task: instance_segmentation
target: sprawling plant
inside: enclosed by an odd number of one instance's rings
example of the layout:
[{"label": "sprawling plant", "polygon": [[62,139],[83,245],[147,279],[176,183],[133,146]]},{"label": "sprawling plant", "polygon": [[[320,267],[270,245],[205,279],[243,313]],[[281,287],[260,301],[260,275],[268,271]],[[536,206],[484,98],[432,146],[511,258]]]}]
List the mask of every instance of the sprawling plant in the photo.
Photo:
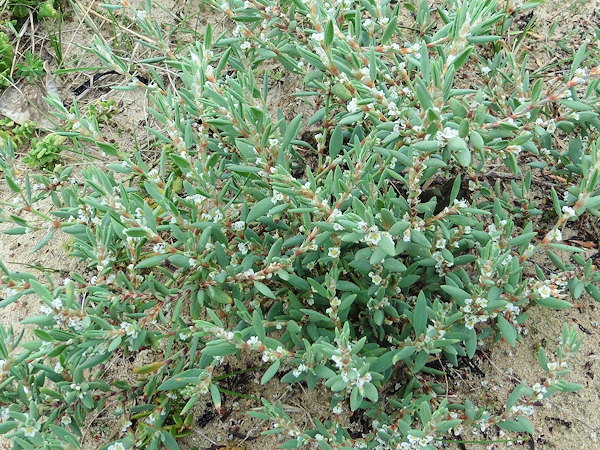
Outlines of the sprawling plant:
[{"label": "sprawling plant", "polygon": [[[66,122],[64,134],[76,149],[100,148],[107,167],[91,166],[76,174],[70,166],[48,175],[18,175],[11,140],[4,144],[2,170],[15,199],[5,204],[3,220],[15,223],[9,234],[48,229],[39,249],[59,231],[70,234],[69,249],[86,267],[59,283],[2,267],[0,308],[33,293],[42,301],[40,315],[22,321],[33,326],[34,339],[24,342],[8,328],[0,335],[0,428],[21,448],[78,446],[81,427],[110,402],[127,421],[120,437],[102,448],[179,448],[175,439],[190,430],[192,407],[207,397],[221,410],[219,375],[230,357],[260,358],[263,385],[279,373],[282,382],[327,388],[331,419],[307,429],[298,427],[281,406],[264,400],[262,411],[249,413],[272,422],[284,448],[435,448],[464,428],[482,432],[492,426],[516,432],[534,432],[527,418],[536,403],[558,391],[572,391],[581,387],[562,379],[580,342],[576,332],[565,327],[555,353],[538,352],[544,377],[534,386],[518,385],[501,411],[463,398],[451,404],[445,394],[443,365],[461,366],[485,342],[504,340],[515,346],[536,306],[566,309],[586,292],[599,301],[598,273],[579,248],[562,242],[563,231],[582,216],[600,216],[599,177],[596,48],[582,45],[560,80],[545,81],[527,71],[527,61],[510,52],[509,32],[514,15],[533,5],[499,7],[495,0],[450,2],[432,12],[426,0],[411,6],[386,1],[232,1],[215,4],[233,22],[232,31],[214,38],[209,26],[203,38],[175,52],[148,10],[136,12],[118,4],[137,26],[138,41],[163,55],[133,65],[99,39],[89,50],[127,80],[122,89],[147,89],[154,123],[148,130],[155,139],[153,148],[120,148],[108,142],[93,116],[69,112],[55,100],[56,116]],[[283,71],[302,87],[292,95],[301,101],[303,114],[270,109],[271,79]],[[156,361],[133,370],[143,376],[136,382],[112,378],[103,367],[150,347]],[[341,424],[347,411],[359,411],[370,425],[369,433],[357,436]],[[540,187],[551,202],[536,200],[533,191],[542,171],[553,176]],[[50,214],[35,205],[50,196],[56,206]],[[570,141],[566,151],[556,145],[556,137]]]}]

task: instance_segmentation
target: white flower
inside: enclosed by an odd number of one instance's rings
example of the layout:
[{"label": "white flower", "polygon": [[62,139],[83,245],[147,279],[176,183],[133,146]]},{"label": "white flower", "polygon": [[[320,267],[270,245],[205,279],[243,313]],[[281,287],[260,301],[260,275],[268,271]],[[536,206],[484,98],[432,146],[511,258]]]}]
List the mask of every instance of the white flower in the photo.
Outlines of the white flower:
[{"label": "white flower", "polygon": [[352,113],[357,111],[358,109],[357,100],[356,98],[352,98],[348,103],[347,106],[347,110]]},{"label": "white flower", "polygon": [[432,255],[432,256],[435,261],[439,264],[442,264],[445,260],[441,252],[437,251]]},{"label": "white flower", "polygon": [[483,66],[481,69],[481,71],[484,76],[488,75],[491,71],[492,70],[491,68],[487,66]]},{"label": "white flower", "polygon": [[341,231],[345,228],[340,224],[338,223],[334,223],[333,226],[333,230],[336,231]]},{"label": "white flower", "polygon": [[241,254],[246,255],[248,252],[248,245],[245,243],[242,242],[238,244],[238,249]]},{"label": "white flower", "polygon": [[257,336],[251,336],[246,342],[246,344],[253,348],[259,344],[259,340]]},{"label": "white flower", "polygon": [[312,38],[318,42],[320,42],[324,41],[325,35],[324,37],[324,33],[314,33],[312,36]]},{"label": "white flower", "polygon": [[522,146],[518,145],[510,145],[505,148],[505,150],[509,153],[510,153],[514,155],[518,155],[522,150]]},{"label": "white flower", "polygon": [[562,209],[563,214],[566,219],[577,216],[575,211],[572,207],[568,206],[563,206]]},{"label": "white flower", "polygon": [[587,74],[587,70],[583,68],[577,68],[575,72],[572,80],[573,82],[578,84],[585,83],[586,81]]},{"label": "white flower", "polygon": [[121,322],[120,326],[125,332],[128,336],[136,337],[138,333],[137,332],[133,324],[128,322]]},{"label": "white flower", "polygon": [[51,304],[54,309],[60,309],[63,307],[63,303],[61,299],[59,298],[54,298],[56,299],[52,300]]},{"label": "white flower", "polygon": [[24,432],[25,436],[28,437],[34,437],[36,433],[37,430],[32,426],[28,426],[21,428],[20,431]]},{"label": "white flower", "polygon": [[66,415],[62,417],[60,421],[62,425],[67,425],[71,423],[72,421],[71,417]]},{"label": "white flower", "polygon": [[277,191],[274,190],[273,193],[271,200],[273,204],[277,204],[278,201],[282,201],[284,198],[283,194],[281,192]]},{"label": "white flower", "polygon": [[328,256],[333,258],[337,258],[339,257],[341,252],[339,247],[331,247],[328,252]]},{"label": "white flower", "polygon": [[189,258],[188,263],[188,265],[192,268],[194,268],[196,265],[196,260],[192,258]]},{"label": "white flower", "polygon": [[537,289],[537,291],[540,296],[540,297],[545,298],[551,297],[552,293],[552,291],[550,287],[544,284]]},{"label": "white flower", "polygon": [[547,238],[550,240],[562,241],[562,234],[560,230],[558,229],[553,229],[547,234]]},{"label": "white flower", "polygon": [[382,233],[378,230],[376,226],[370,228],[370,230],[365,237],[363,237],[364,242],[374,246],[378,245],[382,238]]},{"label": "white flower", "polygon": [[381,276],[380,275],[373,272],[370,272],[369,275],[371,279],[372,282],[377,285],[380,285],[382,281],[383,281]]},{"label": "white flower", "polygon": [[445,239],[441,238],[436,241],[436,248],[440,248],[441,249],[446,247],[447,241]]},{"label": "white flower", "polygon": [[438,139],[441,137],[445,139],[449,139],[451,138],[458,137],[458,131],[453,128],[447,127],[446,127],[442,130],[437,132],[437,135]]},{"label": "white flower", "polygon": [[477,322],[477,317],[473,315],[467,315],[465,318],[465,327],[472,330]]},{"label": "white flower", "polygon": [[474,302],[482,308],[486,308],[488,303],[488,300],[484,298],[480,297],[477,297]]},{"label": "white flower", "polygon": [[[126,450],[126,448],[124,444],[120,442],[116,442],[118,443],[111,444],[107,449],[108,450]],[[151,423],[153,423],[153,418],[152,421]]]}]

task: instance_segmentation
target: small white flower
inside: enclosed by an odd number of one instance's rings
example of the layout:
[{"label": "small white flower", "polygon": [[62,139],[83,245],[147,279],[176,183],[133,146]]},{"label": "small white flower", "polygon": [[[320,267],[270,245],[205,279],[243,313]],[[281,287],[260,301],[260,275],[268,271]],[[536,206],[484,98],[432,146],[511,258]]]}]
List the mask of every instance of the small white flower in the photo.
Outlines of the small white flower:
[{"label": "small white flower", "polygon": [[436,134],[436,138],[439,144],[442,145],[449,139],[454,138],[459,136],[459,131],[449,127],[445,127],[444,129],[437,132]]},{"label": "small white flower", "polygon": [[446,247],[447,243],[447,242],[445,239],[441,238],[436,241],[436,248],[438,248],[442,249]]},{"label": "small white flower", "polygon": [[273,193],[271,200],[273,204],[277,204],[277,202],[281,201],[284,199],[284,195],[281,192],[277,191],[274,190]]},{"label": "small white flower", "polygon": [[133,324],[128,322],[121,322],[120,327],[124,330],[125,330],[126,335],[131,336],[135,338],[138,334]]},{"label": "small white flower", "polygon": [[545,298],[551,297],[552,293],[552,291],[550,287],[544,284],[537,289],[537,291],[540,297]]},{"label": "small white flower", "polygon": [[320,42],[324,41],[325,35],[324,37],[324,33],[314,33],[312,36],[312,38],[318,42]]},{"label": "small white flower", "polygon": [[477,322],[477,317],[473,315],[467,315],[465,318],[465,327],[472,330]]},{"label": "small white flower", "polygon": [[485,76],[489,74],[490,73],[492,69],[491,68],[487,66],[483,66],[481,69],[481,73]]},{"label": "small white flower", "polygon": [[32,426],[27,426],[20,429],[24,434],[26,437],[34,437],[36,433],[37,430]]},{"label": "small white flower", "polygon": [[340,255],[341,254],[340,249],[339,247],[330,247],[328,251],[328,256],[334,258],[338,258]]},{"label": "small white flower", "polygon": [[353,113],[357,111],[358,111],[357,99],[355,98],[353,98],[348,102],[347,107],[348,112]]},{"label": "small white flower", "polygon": [[60,309],[63,307],[63,303],[61,299],[59,298],[54,298],[56,299],[52,300],[51,304],[54,309]]},{"label": "small white flower", "polygon": [[[118,443],[111,444],[107,449],[108,450],[126,450],[126,448],[124,444],[120,442],[116,442]],[[153,423],[154,419],[155,418],[152,418],[150,423]],[[150,415],[149,417],[151,417]]]},{"label": "small white flower", "polygon": [[372,227],[365,237],[363,239],[366,243],[374,246],[378,245],[382,238],[382,233],[376,228],[378,227]]},{"label": "small white flower", "polygon": [[369,275],[371,279],[372,282],[377,285],[380,285],[383,280],[381,276],[380,275],[373,272],[370,272]]},{"label": "small white flower", "polygon": [[575,72],[572,81],[577,84],[585,83],[586,82],[587,74],[587,70],[583,68],[577,68]]},{"label": "small white flower", "polygon": [[246,255],[248,252],[248,245],[245,243],[242,242],[238,244],[238,249],[241,254]]},{"label": "small white flower", "polygon": [[566,219],[568,219],[576,216],[576,212],[572,207],[568,206],[563,206],[562,209],[563,214]]},{"label": "small white flower", "polygon": [[72,421],[71,417],[66,415],[62,417],[60,421],[62,425],[67,425],[71,423]]},{"label": "small white flower", "polygon": [[259,340],[257,336],[252,336],[246,341],[247,345],[248,345],[253,348],[258,344],[259,344]]},{"label": "small white flower", "polygon": [[558,229],[552,229],[547,235],[548,239],[551,240],[561,241],[562,239],[562,234],[560,230]]}]

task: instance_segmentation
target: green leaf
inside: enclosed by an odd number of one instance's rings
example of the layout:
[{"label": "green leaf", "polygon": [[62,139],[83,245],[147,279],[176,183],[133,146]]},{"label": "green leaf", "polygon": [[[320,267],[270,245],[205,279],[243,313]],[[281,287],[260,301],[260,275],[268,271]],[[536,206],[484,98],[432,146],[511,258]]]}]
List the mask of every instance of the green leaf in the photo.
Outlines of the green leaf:
[{"label": "green leaf", "polygon": [[[158,255],[152,256],[143,260],[135,266],[135,269],[139,269],[153,267],[157,266],[162,262],[169,257],[169,254],[161,254],[163,255]],[[189,257],[188,260],[189,262]]]},{"label": "green leaf", "polygon": [[471,294],[468,293],[462,289],[454,286],[446,285],[440,285],[441,289],[451,296],[454,299],[460,302],[462,307],[464,304],[464,299],[471,298]]},{"label": "green leaf", "polygon": [[161,431],[160,436],[161,440],[169,450],[179,450],[180,448],[175,439],[171,434],[165,431]]},{"label": "green leaf", "polygon": [[415,353],[416,349],[416,347],[412,346],[407,346],[395,354],[392,360],[392,364],[394,365],[399,361],[403,361],[409,358]]},{"label": "green leaf", "polygon": [[333,21],[329,20],[325,28],[324,46],[329,47],[333,41],[334,33],[334,28]]},{"label": "green leaf", "polygon": [[584,40],[574,56],[572,64],[570,69],[569,78],[572,79],[574,75],[576,70],[580,67],[581,63],[586,59],[587,44]]},{"label": "green leaf", "polygon": [[276,299],[275,295],[270,288],[261,282],[259,281],[254,281],[254,287],[262,294],[267,297],[272,299]]},{"label": "green leaf", "polygon": [[351,411],[356,411],[360,406],[363,400],[363,398],[359,391],[357,387],[356,386],[352,389],[350,397],[350,405]]},{"label": "green leaf", "polygon": [[396,252],[394,243],[390,237],[386,235],[384,235],[381,239],[378,246],[384,253],[390,256],[395,256]]},{"label": "green leaf", "polygon": [[275,376],[279,369],[282,362],[278,359],[273,362],[273,364],[266,370],[261,379],[261,384],[265,384]]},{"label": "green leaf", "polygon": [[427,301],[423,292],[421,291],[418,296],[417,300],[413,314],[413,327],[415,331],[415,335],[418,336],[425,330],[427,323],[428,316],[427,307]]},{"label": "green leaf", "polygon": [[286,150],[291,142],[296,136],[301,126],[302,119],[302,115],[299,114],[290,122],[286,128],[283,138],[281,149]]},{"label": "green leaf", "polygon": [[270,197],[267,197],[257,202],[252,208],[248,214],[245,221],[249,223],[253,222],[260,218],[264,217],[275,205]]},{"label": "green leaf", "polygon": [[507,420],[502,422],[498,422],[497,426],[504,430],[518,432],[526,432],[532,434],[536,433],[531,423],[526,419],[522,417],[517,418],[519,419],[513,420]]},{"label": "green leaf", "polygon": [[378,392],[376,387],[371,383],[365,383],[364,386],[363,385],[365,397],[372,401],[373,403],[377,402],[378,398]]},{"label": "green leaf", "polygon": [[505,319],[502,315],[498,315],[498,325],[501,332],[511,346],[515,345],[517,337],[517,333],[515,329],[512,324]]}]

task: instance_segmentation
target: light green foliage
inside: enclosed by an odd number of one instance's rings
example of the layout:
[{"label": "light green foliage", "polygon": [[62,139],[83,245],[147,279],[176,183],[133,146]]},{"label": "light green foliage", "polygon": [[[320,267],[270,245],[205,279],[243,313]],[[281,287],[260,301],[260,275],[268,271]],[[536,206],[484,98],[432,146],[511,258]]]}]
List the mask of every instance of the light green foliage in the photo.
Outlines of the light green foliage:
[{"label": "light green foliage", "polygon": [[9,76],[12,65],[13,55],[13,48],[11,43],[8,37],[5,32],[0,32],[0,87],[7,86],[10,84],[10,80]]},{"label": "light green foliage", "polygon": [[[160,54],[139,64],[153,66],[147,86],[140,82],[133,65],[98,38],[90,51],[125,78],[118,90],[146,89],[154,124],[149,130],[161,151],[156,158],[108,143],[93,116],[55,104],[76,152],[92,144],[107,155],[104,167],[95,162],[75,177],[69,166],[50,177],[35,175],[36,189],[15,170],[13,143],[5,145],[0,165],[16,199],[4,206],[3,220],[15,222],[10,234],[46,229],[42,247],[58,228],[72,236],[70,252],[90,269],[56,284],[2,267],[0,308],[32,293],[44,304],[39,314],[23,322],[35,326],[34,339],[26,343],[8,330],[0,330],[0,404],[5,418],[0,430],[24,447],[75,445],[91,417],[115,402],[130,424],[113,446],[178,449],[176,438],[189,432],[193,406],[210,400],[220,413],[223,365],[230,357],[260,362],[260,382],[267,385],[279,372],[282,383],[300,383],[329,392],[330,419],[300,429],[281,405],[262,399],[262,409],[249,414],[274,422],[270,433],[281,434],[282,448],[434,448],[460,427],[481,432],[495,425],[514,432],[535,432],[527,418],[535,404],[555,392],[580,388],[565,381],[570,357],[581,343],[575,331],[566,327],[556,353],[538,355],[545,380],[530,387],[519,384],[502,410],[461,397],[449,404],[438,360],[460,368],[461,358],[472,358],[481,342],[518,344],[529,316],[535,321],[536,306],[566,308],[586,291],[598,300],[599,275],[579,248],[562,243],[562,230],[584,214],[600,216],[597,78],[600,71],[586,49],[576,54],[571,70],[558,88],[533,78],[516,55],[506,52],[513,11],[489,0],[456,2],[432,12],[426,1],[417,2],[414,27],[397,26],[401,3],[294,1],[252,3],[237,0],[216,5],[238,26],[231,32],[214,37],[211,28],[179,53],[169,52],[169,37],[152,19],[152,11],[123,10],[147,39],[137,41]],[[270,112],[270,71],[275,64],[304,86],[294,94],[307,108]],[[107,378],[104,368],[145,348],[154,351],[154,362],[134,368],[137,380]],[[530,195],[538,170],[556,174],[551,206],[538,203]],[[336,417],[361,409],[371,428],[365,436],[353,437]],[[481,77],[459,85],[458,76],[465,67],[480,69]],[[35,207],[38,201],[50,195],[56,206],[51,214]],[[557,270],[548,272],[538,265],[545,254]],[[570,144],[566,153],[553,144],[557,136]],[[27,222],[19,213],[26,208],[40,219]],[[567,251],[571,258],[559,259],[555,250]]]},{"label": "light green foliage", "polygon": [[23,160],[29,167],[34,167],[52,170],[61,161],[60,153],[66,148],[64,144],[65,137],[54,134],[50,134],[41,139],[32,138],[31,146]]},{"label": "light green foliage", "polygon": [[35,12],[37,19],[50,18],[57,18],[59,14],[55,6],[55,0],[9,0],[8,5],[12,13],[12,16],[18,19],[26,18]]},{"label": "light green foliage", "polygon": [[28,142],[36,128],[35,122],[27,122],[22,125],[19,125],[7,118],[5,118],[0,120],[0,137],[6,142],[9,138],[19,146],[24,146]]},{"label": "light green foliage", "polygon": [[31,82],[42,79],[45,74],[44,62],[39,56],[27,51],[24,56],[24,61],[17,63],[16,71],[17,77],[24,78]]}]

